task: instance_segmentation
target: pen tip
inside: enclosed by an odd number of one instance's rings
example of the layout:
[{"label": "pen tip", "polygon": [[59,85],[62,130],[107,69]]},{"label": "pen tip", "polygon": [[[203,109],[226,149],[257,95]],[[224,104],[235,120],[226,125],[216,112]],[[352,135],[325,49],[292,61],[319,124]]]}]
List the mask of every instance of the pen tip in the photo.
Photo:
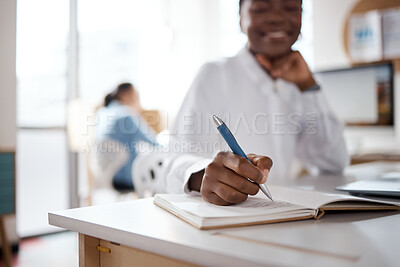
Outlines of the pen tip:
[{"label": "pen tip", "polygon": [[212,118],[215,123],[217,126],[217,127],[223,124],[223,121],[215,115],[212,115]]}]

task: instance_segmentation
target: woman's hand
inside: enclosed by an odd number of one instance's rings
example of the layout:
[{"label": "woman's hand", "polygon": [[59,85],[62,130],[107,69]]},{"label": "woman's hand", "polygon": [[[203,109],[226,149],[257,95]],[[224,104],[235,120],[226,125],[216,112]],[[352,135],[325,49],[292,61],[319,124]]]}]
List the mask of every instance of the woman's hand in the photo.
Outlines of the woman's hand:
[{"label": "woman's hand", "polygon": [[315,80],[307,64],[301,54],[297,51],[292,51],[292,52],[280,58],[272,60],[261,54],[257,54],[256,57],[257,60],[262,67],[267,70],[274,79],[281,78],[297,85],[301,92],[302,91],[306,90],[316,84]]},{"label": "woman's hand", "polygon": [[200,187],[200,191],[204,200],[217,205],[230,205],[245,201],[249,195],[256,195],[259,189],[258,184],[262,184],[267,181],[268,175],[273,163],[271,159],[265,156],[260,156],[249,153],[248,157],[252,163],[242,157],[238,156],[231,152],[220,152],[215,156],[213,160],[206,168],[204,172],[200,172],[191,177],[192,181],[189,180],[189,187],[194,191]]}]

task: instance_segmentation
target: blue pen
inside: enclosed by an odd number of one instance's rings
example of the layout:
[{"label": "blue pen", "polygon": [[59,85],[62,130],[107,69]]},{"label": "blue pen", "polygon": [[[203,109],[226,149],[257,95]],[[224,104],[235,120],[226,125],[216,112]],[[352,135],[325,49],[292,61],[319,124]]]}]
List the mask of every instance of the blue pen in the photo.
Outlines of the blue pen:
[{"label": "blue pen", "polygon": [[[212,118],[216,125],[218,130],[228,145],[231,149],[233,153],[237,155],[246,158],[251,164],[251,162],[246,155],[239,145],[231,132],[224,122],[221,119],[214,115],[212,115]],[[267,197],[273,201],[272,196],[265,184],[259,184],[259,186],[261,190]]]}]

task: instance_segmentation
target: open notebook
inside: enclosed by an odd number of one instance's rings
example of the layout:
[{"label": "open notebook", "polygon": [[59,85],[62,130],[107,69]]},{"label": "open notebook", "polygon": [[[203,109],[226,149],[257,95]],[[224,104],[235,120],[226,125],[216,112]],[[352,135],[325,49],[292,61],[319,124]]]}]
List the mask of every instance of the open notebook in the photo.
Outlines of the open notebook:
[{"label": "open notebook", "polygon": [[268,186],[274,198],[273,202],[264,197],[249,197],[245,202],[231,206],[218,206],[205,202],[201,196],[192,196],[181,194],[157,194],[154,198],[154,203],[164,209],[197,228],[202,229],[215,229],[220,228],[282,222],[313,218],[318,219],[322,217],[325,211],[330,210],[383,210],[400,209],[400,203],[377,201],[341,194],[332,194],[275,186]]}]

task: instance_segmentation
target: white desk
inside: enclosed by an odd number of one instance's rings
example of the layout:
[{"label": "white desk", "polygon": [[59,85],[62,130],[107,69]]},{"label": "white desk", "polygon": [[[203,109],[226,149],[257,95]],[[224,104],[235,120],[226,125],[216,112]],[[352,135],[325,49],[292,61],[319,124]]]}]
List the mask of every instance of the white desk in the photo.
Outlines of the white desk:
[{"label": "white desk", "polygon": [[[103,206],[91,207],[49,213],[49,224],[81,233],[80,238],[80,266],[144,266],[192,265],[190,264],[221,266],[303,265],[322,266],[395,266],[400,264],[400,213],[395,211],[365,212],[326,214],[321,220],[310,220],[246,227],[204,231],[196,229],[153,204],[151,198]],[[289,183],[306,188],[314,186],[319,190],[330,191],[333,185],[345,183],[344,177],[322,176],[317,178],[307,177]],[[97,245],[104,249],[109,251],[101,252],[96,249]]]}]

